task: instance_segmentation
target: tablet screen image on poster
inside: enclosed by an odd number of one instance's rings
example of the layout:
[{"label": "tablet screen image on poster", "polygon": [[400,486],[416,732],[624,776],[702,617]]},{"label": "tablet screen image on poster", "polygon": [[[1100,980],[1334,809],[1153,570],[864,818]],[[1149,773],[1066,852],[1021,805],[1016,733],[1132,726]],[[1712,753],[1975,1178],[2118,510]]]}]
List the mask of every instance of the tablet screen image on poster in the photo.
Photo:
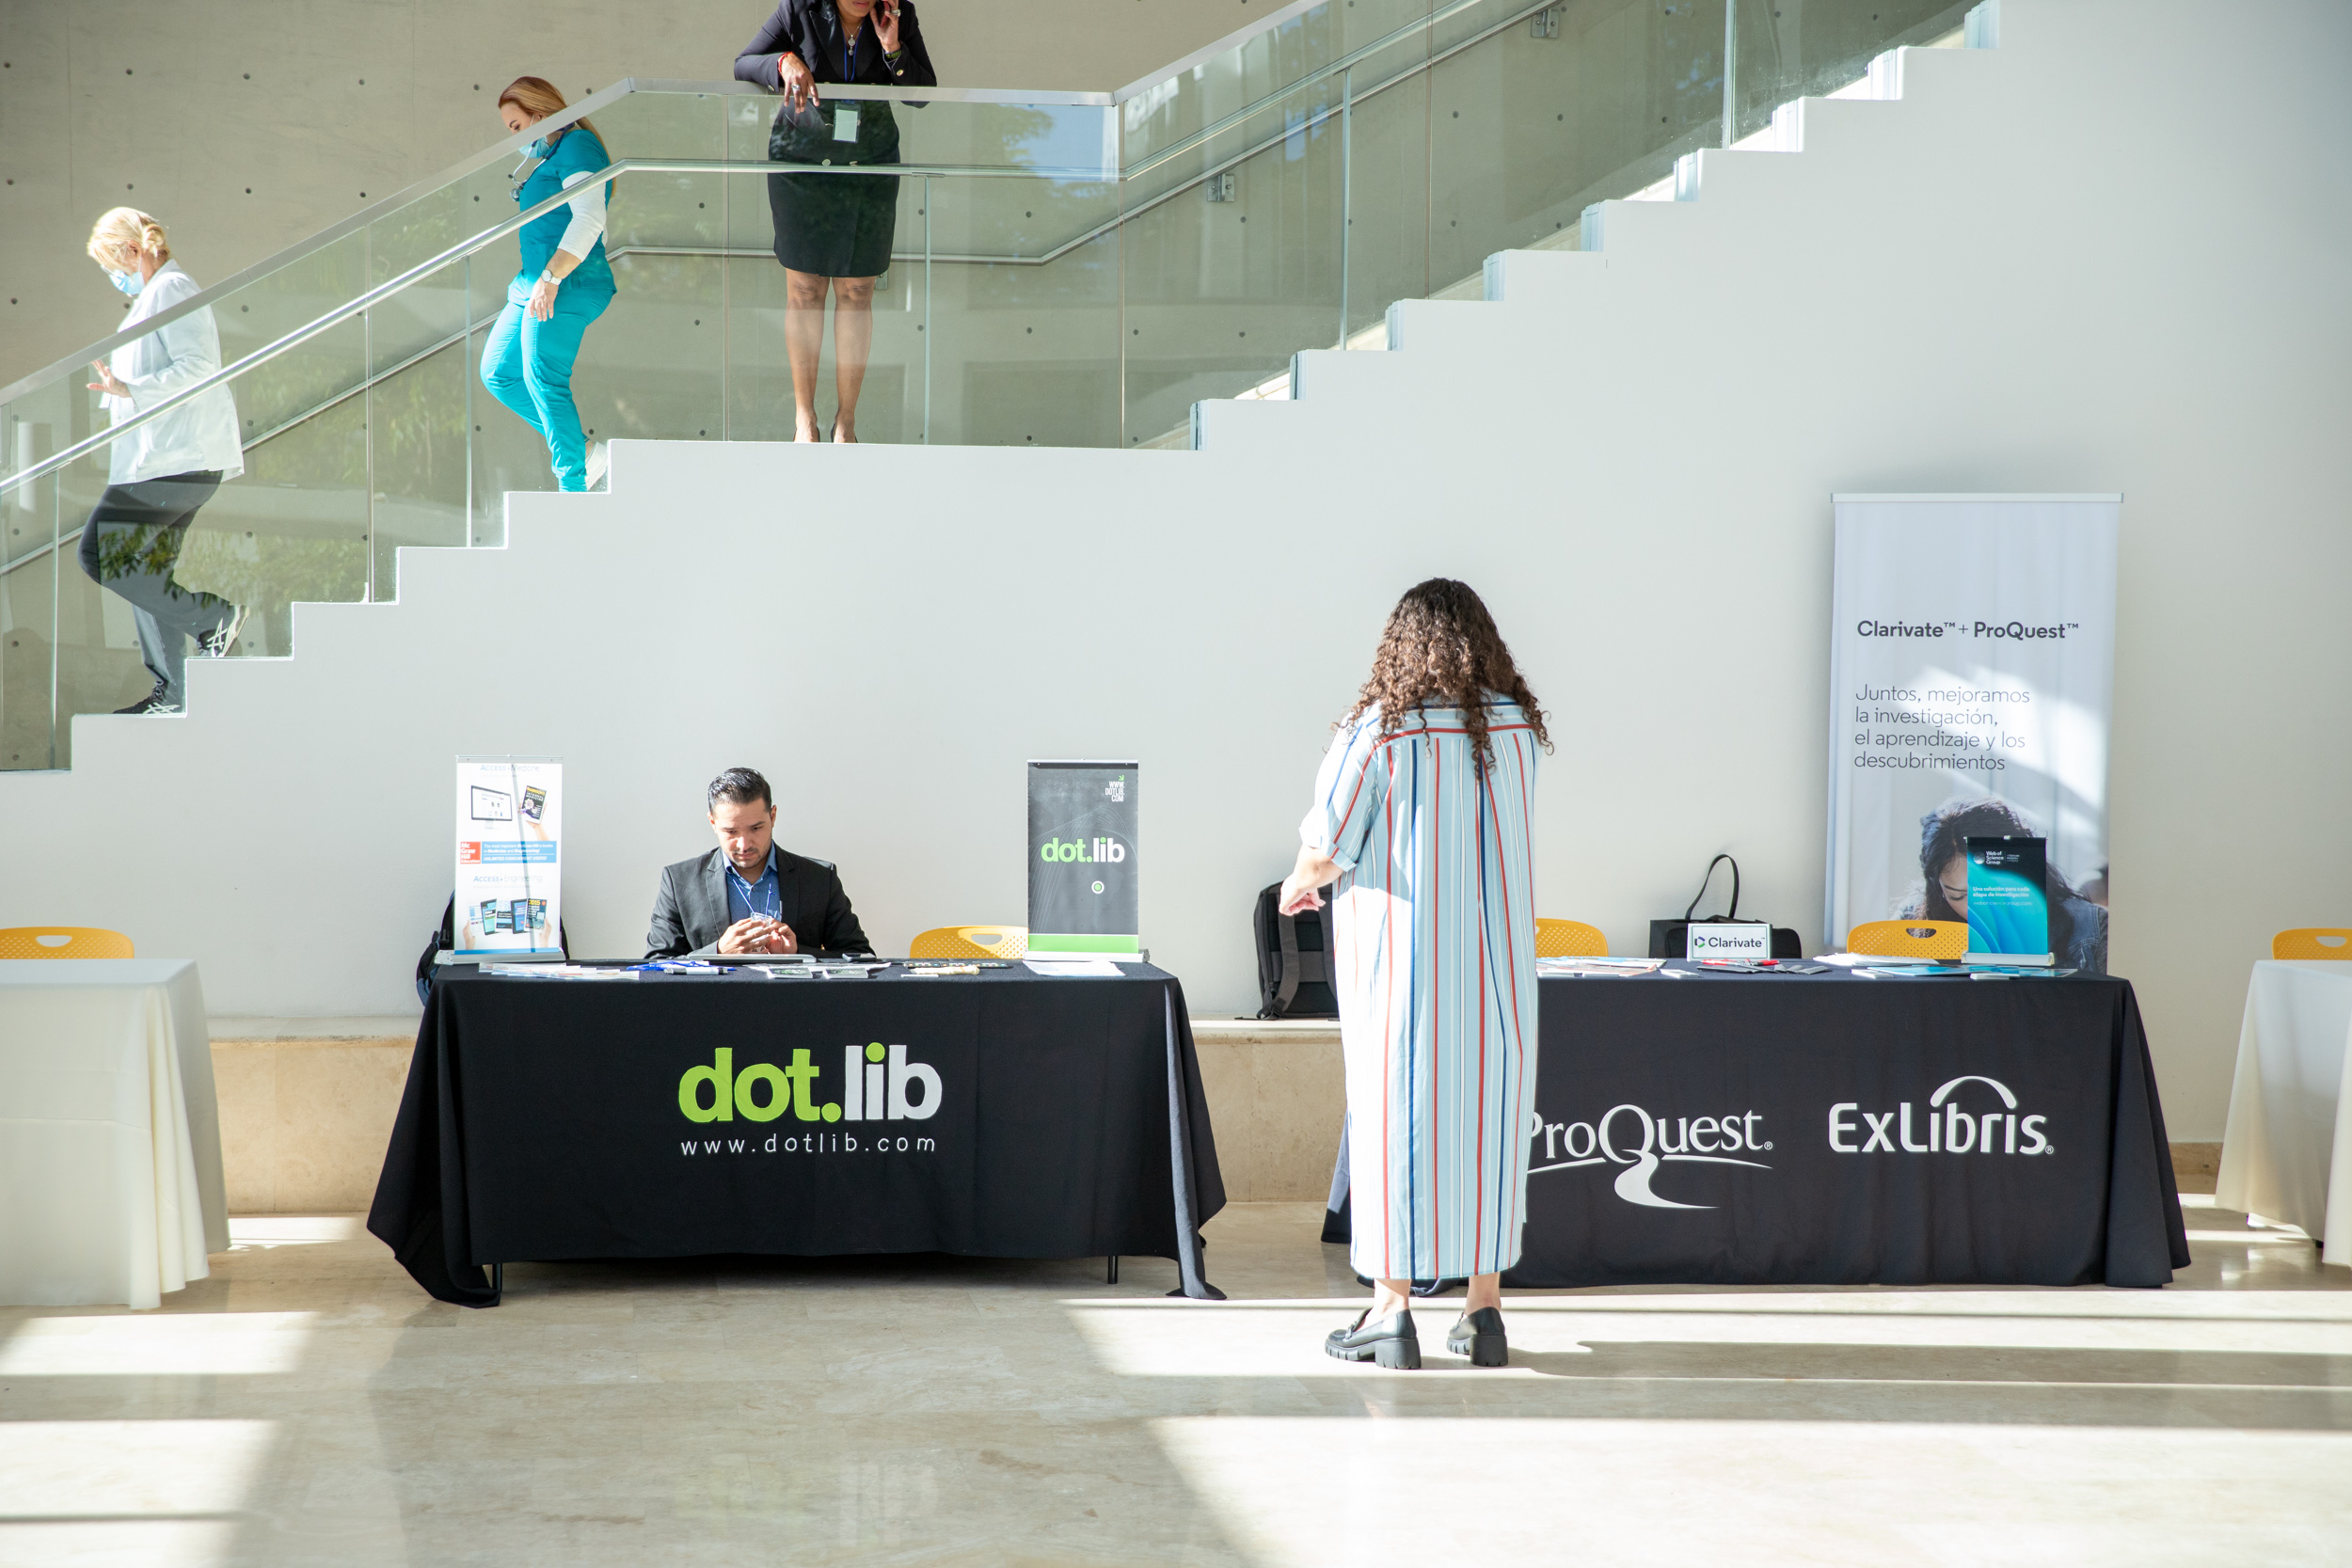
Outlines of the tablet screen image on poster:
[{"label": "tablet screen image on poster", "polygon": [[2052,963],[2046,888],[2046,842],[2039,838],[2015,836],[1970,837],[1966,841],[1968,962],[2045,966]]}]

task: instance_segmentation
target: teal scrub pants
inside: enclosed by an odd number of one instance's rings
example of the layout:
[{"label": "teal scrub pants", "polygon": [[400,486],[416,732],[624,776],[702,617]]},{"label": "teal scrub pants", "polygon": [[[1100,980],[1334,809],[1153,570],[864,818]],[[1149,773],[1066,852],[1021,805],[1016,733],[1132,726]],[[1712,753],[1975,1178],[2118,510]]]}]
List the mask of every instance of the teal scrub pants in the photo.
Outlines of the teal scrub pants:
[{"label": "teal scrub pants", "polygon": [[487,335],[481,373],[486,389],[532,427],[547,444],[560,489],[576,492],[586,488],[586,442],[570,388],[571,372],[586,329],[610,306],[614,290],[567,282],[559,286],[553,311],[544,323],[531,318],[527,306],[535,278],[518,277],[510,284],[507,302]]}]

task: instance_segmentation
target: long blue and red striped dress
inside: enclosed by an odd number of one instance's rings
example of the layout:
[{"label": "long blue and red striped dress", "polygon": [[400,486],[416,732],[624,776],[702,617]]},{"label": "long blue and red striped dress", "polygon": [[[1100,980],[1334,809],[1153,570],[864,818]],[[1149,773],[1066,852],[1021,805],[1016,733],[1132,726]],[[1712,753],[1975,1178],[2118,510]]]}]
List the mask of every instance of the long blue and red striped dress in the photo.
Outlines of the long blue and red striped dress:
[{"label": "long blue and red striped dress", "polygon": [[1376,707],[1342,729],[1323,763],[1301,838],[1345,869],[1334,891],[1336,975],[1351,1117],[1352,1264],[1367,1277],[1427,1279],[1502,1272],[1519,1259],[1532,1114],[1534,1101],[1537,1015],[1531,821],[1538,744],[1519,706],[1496,695],[1487,709],[1493,759],[1478,768],[1458,708],[1422,707],[1384,737]]}]

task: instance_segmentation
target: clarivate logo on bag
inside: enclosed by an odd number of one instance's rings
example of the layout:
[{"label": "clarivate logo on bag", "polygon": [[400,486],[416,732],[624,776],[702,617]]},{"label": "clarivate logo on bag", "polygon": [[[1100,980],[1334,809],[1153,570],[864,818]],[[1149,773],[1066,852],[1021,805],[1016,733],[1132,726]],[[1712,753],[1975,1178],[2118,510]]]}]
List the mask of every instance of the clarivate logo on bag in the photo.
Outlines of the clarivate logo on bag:
[{"label": "clarivate logo on bag", "polygon": [[[2043,1132],[2047,1117],[2041,1115],[2017,1116],[2020,1101],[2005,1084],[1980,1075],[1962,1075],[1943,1085],[1930,1098],[1923,1124],[1915,1127],[1913,1102],[1905,1101],[1884,1114],[1862,1110],[1858,1102],[1839,1102],[1829,1109],[1827,1132],[1830,1148],[1840,1153],[1969,1153],[2034,1156],[2057,1152]],[[2000,1107],[1982,1111],[1963,1107],[1958,1090],[1968,1083],[1985,1085],[1998,1097]]]},{"label": "clarivate logo on bag", "polygon": [[788,1067],[758,1062],[737,1069],[732,1047],[716,1047],[713,1063],[688,1069],[677,1083],[677,1109],[691,1122],[775,1121],[789,1111],[798,1122],[821,1125],[759,1138],[697,1138],[681,1142],[681,1155],[935,1152],[935,1139],[921,1136],[819,1130],[825,1124],[929,1120],[938,1113],[943,1100],[943,1081],[936,1068],[912,1059],[907,1045],[874,1043],[843,1047],[841,1098],[819,1101],[816,1085],[824,1074],[807,1048],[793,1048]]},{"label": "clarivate logo on bag", "polygon": [[1772,1169],[1760,1162],[1732,1157],[1733,1153],[1770,1151],[1772,1142],[1757,1138],[1761,1113],[1672,1118],[1671,1138],[1668,1119],[1632,1104],[1619,1104],[1594,1122],[1545,1123],[1539,1116],[1533,1118],[1530,1138],[1542,1141],[1544,1164],[1531,1164],[1531,1173],[1613,1164],[1623,1166],[1613,1182],[1615,1194],[1628,1203],[1649,1208],[1704,1210],[1714,1206],[1676,1201],[1657,1195],[1649,1183],[1663,1163],[1700,1163]]}]

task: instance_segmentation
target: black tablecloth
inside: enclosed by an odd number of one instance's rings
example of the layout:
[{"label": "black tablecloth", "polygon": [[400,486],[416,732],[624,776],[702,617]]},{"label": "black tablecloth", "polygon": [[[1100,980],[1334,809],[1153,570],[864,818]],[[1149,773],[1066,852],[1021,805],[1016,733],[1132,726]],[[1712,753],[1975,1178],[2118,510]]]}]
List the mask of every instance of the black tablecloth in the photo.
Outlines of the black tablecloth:
[{"label": "black tablecloth", "polygon": [[2121,979],[1870,979],[1841,973],[1819,977],[1711,975],[1546,979],[1541,983],[1538,1073],[1522,1259],[1504,1282],[1521,1288],[1668,1283],[2163,1285],[2190,1259],[2145,1032],[2130,984]]},{"label": "black tablecloth", "polygon": [[[995,1257],[1163,1256],[1178,1260],[1184,1295],[1217,1298],[1203,1275],[1199,1228],[1225,1201],[1189,1023],[1179,982],[1157,969],[1128,965],[1120,979],[1043,978],[1019,967],[965,977],[910,978],[901,970],[866,980],[770,979],[754,973],[591,981],[492,977],[463,966],[441,971],[426,1010],[369,1225],[430,1294],[463,1305],[494,1306],[499,1296],[481,1265],[512,1260],[731,1254],[813,1255],[930,1252]],[[722,1067],[739,1089],[718,1117]],[[845,1051],[866,1071],[851,1094]]]}]

